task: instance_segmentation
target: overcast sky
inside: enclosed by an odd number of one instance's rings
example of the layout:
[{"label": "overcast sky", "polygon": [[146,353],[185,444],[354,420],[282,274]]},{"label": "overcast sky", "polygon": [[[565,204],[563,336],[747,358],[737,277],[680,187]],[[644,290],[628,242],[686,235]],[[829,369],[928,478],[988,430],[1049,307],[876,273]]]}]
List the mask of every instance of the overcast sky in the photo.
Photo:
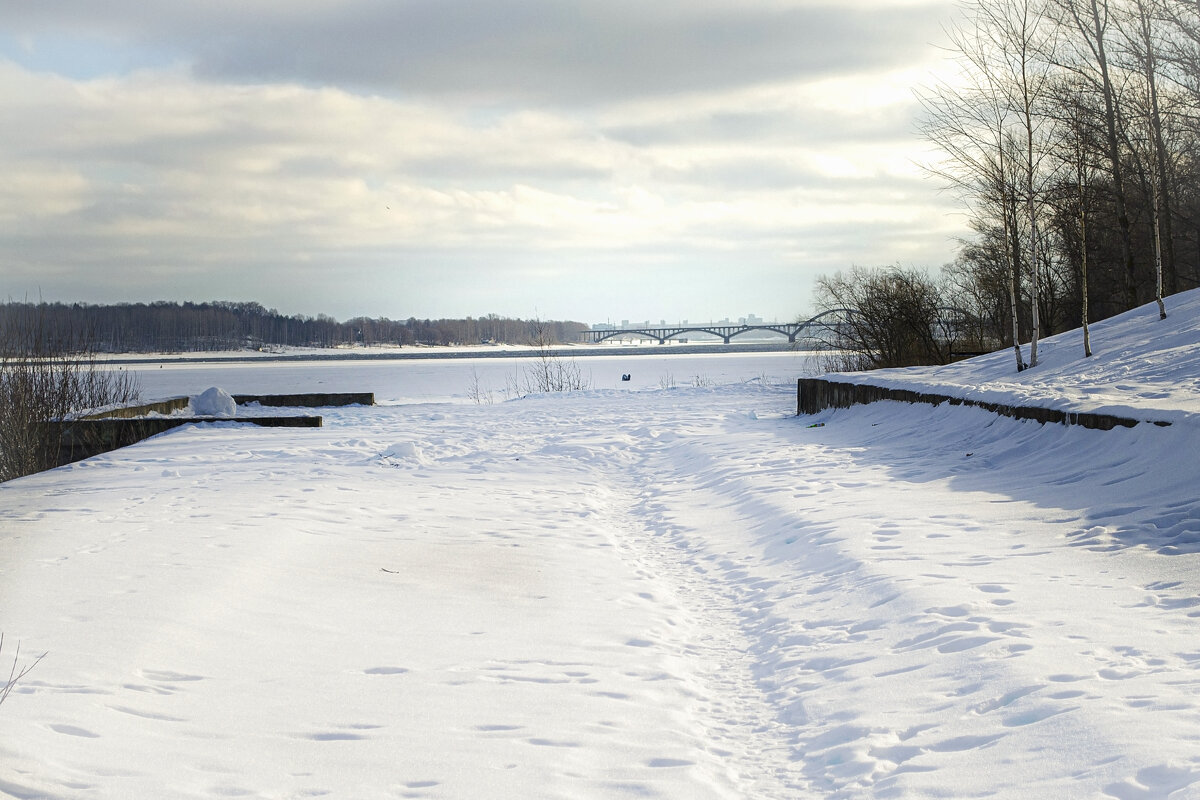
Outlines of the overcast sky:
[{"label": "overcast sky", "polygon": [[0,0],[0,294],[6,299],[81,301],[254,300],[287,313],[404,318],[497,314],[597,321],[733,318],[750,313],[786,320],[810,310],[814,278],[856,265],[939,266],[951,258],[965,219],[917,165],[928,157],[915,131],[913,89],[945,63],[936,45],[953,9],[951,0],[159,0]]}]

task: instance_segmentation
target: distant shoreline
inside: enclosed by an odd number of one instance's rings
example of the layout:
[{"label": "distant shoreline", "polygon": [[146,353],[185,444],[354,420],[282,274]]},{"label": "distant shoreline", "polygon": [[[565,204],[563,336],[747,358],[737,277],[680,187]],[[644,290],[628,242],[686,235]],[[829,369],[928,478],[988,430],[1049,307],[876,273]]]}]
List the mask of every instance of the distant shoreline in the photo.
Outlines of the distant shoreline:
[{"label": "distant shoreline", "polygon": [[[132,357],[115,356],[102,358],[103,363],[118,366],[133,366],[151,364],[194,364],[331,361],[374,361],[489,358],[537,358],[541,352],[534,348],[510,349],[481,346],[476,348],[409,347],[372,351],[368,348],[296,353],[245,355],[206,355],[201,353]],[[758,342],[754,343],[653,345],[620,347],[584,345],[550,348],[552,356],[563,358],[573,357],[719,354],[787,352],[793,346],[787,342]]]}]

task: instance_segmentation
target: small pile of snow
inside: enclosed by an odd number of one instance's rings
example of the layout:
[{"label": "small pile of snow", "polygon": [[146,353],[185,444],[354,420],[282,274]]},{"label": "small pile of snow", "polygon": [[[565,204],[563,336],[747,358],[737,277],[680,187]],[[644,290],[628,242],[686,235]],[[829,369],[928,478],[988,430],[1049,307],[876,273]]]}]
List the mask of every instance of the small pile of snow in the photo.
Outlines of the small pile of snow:
[{"label": "small pile of snow", "polygon": [[382,458],[390,464],[413,464],[420,465],[425,464],[426,460],[422,451],[413,441],[402,441],[391,444],[382,454]]},{"label": "small pile of snow", "polygon": [[189,398],[189,413],[195,416],[231,417],[236,416],[236,403],[229,393],[218,387],[213,387],[194,397]]}]

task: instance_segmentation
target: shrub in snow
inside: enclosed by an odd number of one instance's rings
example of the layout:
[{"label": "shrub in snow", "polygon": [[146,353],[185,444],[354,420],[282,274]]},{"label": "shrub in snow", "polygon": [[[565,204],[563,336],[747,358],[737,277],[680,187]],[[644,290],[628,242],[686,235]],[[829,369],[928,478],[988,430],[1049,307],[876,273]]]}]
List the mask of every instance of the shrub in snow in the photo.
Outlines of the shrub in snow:
[{"label": "shrub in snow", "polygon": [[190,398],[189,403],[190,413],[197,416],[232,417],[236,415],[236,404],[231,395],[224,390],[217,387],[212,387],[201,394]]},{"label": "shrub in snow", "polygon": [[81,340],[72,331],[55,331],[45,306],[10,303],[0,314],[0,482],[57,466],[64,428],[47,422],[66,419],[81,412],[130,404],[138,401],[140,392],[132,372],[108,370],[96,360],[87,340]]},{"label": "shrub in snow", "polygon": [[[18,643],[8,679],[0,687],[0,706],[7,699],[18,682],[23,678],[44,658],[45,654],[39,656],[32,662],[23,666],[19,666],[20,658],[20,647]],[[4,634],[0,632],[0,653],[4,647]]]}]

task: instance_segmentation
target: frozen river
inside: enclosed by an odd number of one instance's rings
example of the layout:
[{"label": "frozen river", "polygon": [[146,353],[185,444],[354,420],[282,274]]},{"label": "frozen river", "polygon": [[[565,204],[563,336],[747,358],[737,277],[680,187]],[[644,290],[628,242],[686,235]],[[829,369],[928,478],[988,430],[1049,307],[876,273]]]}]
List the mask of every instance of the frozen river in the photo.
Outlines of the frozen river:
[{"label": "frozen river", "polygon": [[[491,393],[495,401],[505,400],[504,389],[516,378],[520,384],[535,358],[459,358],[438,359],[266,361],[222,363],[153,363],[124,367],[136,374],[146,400],[196,394],[214,385],[233,393],[374,392],[379,404],[442,402],[472,402],[472,386]],[[789,351],[761,353],[718,353],[695,355],[609,355],[578,358],[575,364],[594,389],[626,389],[631,391],[672,386],[716,386],[750,382],[789,383],[816,370],[818,356],[808,352]],[[628,373],[630,381],[621,380]]]}]

